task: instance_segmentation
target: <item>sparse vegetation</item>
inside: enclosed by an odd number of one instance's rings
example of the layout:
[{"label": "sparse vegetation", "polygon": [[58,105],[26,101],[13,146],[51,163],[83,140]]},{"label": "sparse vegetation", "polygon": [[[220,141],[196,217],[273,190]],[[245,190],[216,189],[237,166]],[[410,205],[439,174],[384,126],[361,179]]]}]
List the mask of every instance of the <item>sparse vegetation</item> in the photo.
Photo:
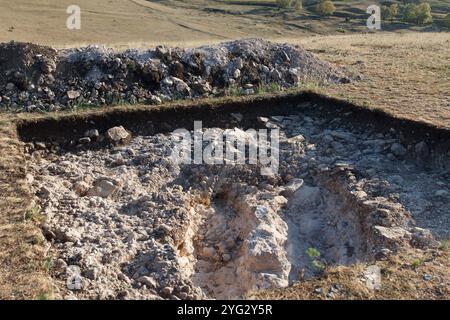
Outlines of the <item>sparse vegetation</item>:
[{"label": "sparse vegetation", "polygon": [[328,0],[323,0],[325,1],[321,1],[316,7],[316,12],[321,15],[327,16],[331,15],[336,11],[336,7],[334,5],[332,1]]},{"label": "sparse vegetation", "polygon": [[318,271],[322,271],[326,268],[325,264],[323,264],[319,259],[318,261],[317,259],[312,261],[312,266]]},{"label": "sparse vegetation", "polygon": [[394,3],[389,6],[383,5],[381,8],[381,16],[383,20],[390,20],[391,22],[397,17],[399,10],[398,4]]},{"label": "sparse vegetation", "polygon": [[36,300],[51,300],[51,294],[47,292],[42,292],[44,293],[40,293],[36,298]]},{"label": "sparse vegetation", "polygon": [[448,14],[444,17],[443,22],[443,26],[447,28],[450,28],[450,14]]},{"label": "sparse vegetation", "polygon": [[286,9],[290,8],[292,4],[292,0],[276,0],[276,2],[279,8]]},{"label": "sparse vegetation", "polygon": [[276,0],[276,2],[279,8],[282,9],[289,9],[294,8],[297,13],[300,13],[303,9],[303,5],[302,0]]},{"label": "sparse vegetation", "polygon": [[295,5],[295,10],[298,14],[299,13],[303,10],[303,5],[302,0],[296,0]]},{"label": "sparse vegetation", "polygon": [[319,258],[321,254],[320,253],[316,248],[312,247],[311,247],[307,249],[307,253],[310,258]]},{"label": "sparse vegetation", "polygon": [[[314,52],[324,59],[341,64],[352,65],[355,70],[364,76],[364,80],[355,82],[347,86],[334,86],[322,91],[347,99],[351,98],[355,104],[365,104],[371,108],[379,108],[400,117],[414,119],[449,128],[450,109],[441,107],[449,104],[442,92],[448,92],[448,83],[450,83],[450,57],[448,53],[450,49],[450,34],[446,32],[439,33],[408,33],[403,35],[382,33],[375,35],[349,35],[321,37],[319,41],[317,37],[297,41],[299,44]],[[418,84],[427,89],[426,104],[432,106],[429,112],[423,113],[424,104],[413,104],[418,98],[416,89]],[[379,71],[388,69],[396,71],[389,77],[385,77],[385,73]],[[405,56],[415,63],[405,63]],[[354,65],[355,61],[361,61],[360,65]],[[367,86],[368,82],[374,85]]]},{"label": "sparse vegetation", "polygon": [[307,254],[310,258],[312,260],[311,263],[313,267],[315,270],[320,272],[324,270],[326,267],[326,266],[320,259],[321,254],[320,251],[313,247],[311,247],[307,249]]},{"label": "sparse vegetation", "polygon": [[398,4],[394,3],[389,7],[390,11],[390,16],[392,21],[395,17],[397,17],[397,16],[399,12],[399,8]]},{"label": "sparse vegetation", "polygon": [[431,7],[429,3],[422,3],[417,6],[416,11],[417,18],[417,22],[419,25],[423,25],[429,23],[431,23],[433,20],[431,12]]},{"label": "sparse vegetation", "polygon": [[[377,2],[366,0],[355,1],[289,0],[219,1],[206,0],[202,1],[195,0],[175,1],[139,1],[141,5],[135,5],[133,1],[123,1],[113,8],[104,0],[95,2],[83,0],[77,2],[82,8],[87,8],[84,13],[85,19],[98,21],[102,23],[83,24],[83,32],[70,33],[64,32],[64,28],[60,28],[61,20],[54,12],[59,9],[59,1],[52,0],[42,10],[41,15],[48,26],[41,32],[24,32],[33,29],[16,27],[11,33],[6,28],[0,32],[0,41],[14,40],[44,44],[59,48],[63,48],[93,44],[104,44],[118,49],[137,48],[146,48],[164,43],[173,46],[197,46],[223,39],[260,37],[275,38],[293,38],[310,34],[334,34],[342,29],[349,33],[366,31],[366,20],[368,16],[365,12],[369,5],[383,3],[390,9],[391,21],[403,21],[403,7],[409,3],[415,7],[420,2],[428,2],[433,10],[432,15],[435,22],[434,27],[449,30],[444,21],[445,13],[449,13],[449,3],[444,0],[398,1],[393,0]],[[31,3],[15,8],[12,15],[7,7],[0,11],[0,19],[6,26],[13,26],[18,21],[25,21],[35,25],[37,17],[31,16]],[[383,31],[417,29],[418,24],[414,18],[409,24],[383,24]],[[316,9],[322,3],[327,3],[333,13],[320,14]],[[263,19],[266,26],[279,26],[280,28],[261,28],[257,22]],[[165,24],[158,23],[157,15],[168,18]],[[115,14],[116,9],[118,13],[113,26],[109,16]],[[318,14],[327,16],[327,19],[316,19]],[[156,28],[159,32],[149,34],[148,31]],[[149,8],[143,11],[142,6]],[[280,10],[284,14],[276,14]],[[394,15],[396,6],[398,12]],[[236,14],[237,12],[250,14]],[[301,19],[297,18],[301,12]],[[126,11],[128,15],[122,15]],[[205,10],[209,13],[203,14]]]},{"label": "sparse vegetation", "polygon": [[442,240],[441,243],[441,247],[440,245],[441,250],[445,251],[449,251],[450,247],[450,240]]},{"label": "sparse vegetation", "polygon": [[414,260],[412,264],[413,268],[417,268],[424,264],[425,260],[423,259],[418,259]]},{"label": "sparse vegetation", "polygon": [[418,25],[422,25],[430,23],[433,21],[430,3],[425,2],[418,5],[411,3],[406,4],[403,8],[403,22],[413,23]]},{"label": "sparse vegetation", "polygon": [[44,219],[44,217],[42,216],[40,207],[36,205],[33,205],[25,214],[25,219],[27,220],[31,220],[37,222],[42,222]]},{"label": "sparse vegetation", "polygon": [[44,269],[48,272],[52,269],[54,264],[54,260],[53,256],[48,256],[50,257],[46,257],[44,261]]},{"label": "sparse vegetation", "polygon": [[[317,288],[329,288],[337,283],[341,284],[343,288],[334,294],[334,299],[404,299],[448,299],[450,291],[442,280],[447,278],[448,272],[448,262],[449,256],[447,252],[437,256],[432,257],[428,263],[419,265],[417,268],[405,268],[405,262],[414,252],[401,250],[397,255],[386,261],[376,262],[382,271],[382,289],[373,291],[368,290],[366,285],[361,279],[361,275],[368,265],[359,263],[355,265],[349,266],[329,267],[326,276],[312,281],[309,280],[298,282],[287,288],[270,290],[253,295],[252,298],[261,299],[278,299],[282,300],[295,299],[325,299],[326,289],[323,294],[317,293]],[[429,281],[423,281],[423,273],[433,274],[433,279]],[[417,256],[418,261],[426,259],[421,253]],[[442,289],[442,291],[435,289],[437,288]]]}]

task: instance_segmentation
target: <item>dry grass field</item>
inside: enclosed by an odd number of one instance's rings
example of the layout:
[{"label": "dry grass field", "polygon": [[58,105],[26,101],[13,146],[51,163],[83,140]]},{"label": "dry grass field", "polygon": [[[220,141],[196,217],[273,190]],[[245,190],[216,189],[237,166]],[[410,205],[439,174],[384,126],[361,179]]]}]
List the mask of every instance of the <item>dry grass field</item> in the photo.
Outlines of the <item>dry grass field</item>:
[{"label": "dry grass field", "polygon": [[13,39],[19,41],[27,41],[59,47],[90,44],[100,44],[113,45],[117,47],[126,46],[138,47],[160,43],[184,45],[188,44],[195,45],[213,41],[219,41],[229,39],[253,37],[273,38],[277,36],[297,36],[298,32],[281,29],[277,24],[272,25],[262,18],[257,19],[246,15],[227,15],[204,12],[198,6],[192,7],[187,6],[183,2],[177,1],[175,5],[143,0],[102,0],[94,1],[82,0],[77,2],[82,11],[82,23],[81,30],[71,31],[65,27],[67,17],[66,8],[74,2],[70,0],[57,1],[51,0],[41,1],[37,7],[35,1],[25,0],[14,2],[0,0],[0,41],[7,41]]},{"label": "dry grass field", "polygon": [[[267,39],[300,38],[310,35],[334,35],[358,32],[367,32],[366,23],[368,15],[365,9],[375,1],[367,0],[345,1],[334,1],[337,9],[333,16],[319,16],[306,9],[299,13],[289,10],[279,10],[272,0],[241,1],[225,0],[159,0],[155,1],[141,0],[100,0],[94,1],[80,0],[75,3],[81,8],[81,30],[68,30],[65,25],[68,15],[66,11],[68,6],[74,4],[72,0],[43,0],[37,5],[35,1],[29,0],[10,1],[0,0],[0,41],[16,40],[60,47],[82,46],[88,44],[102,44],[118,47],[146,47],[161,43],[173,45],[189,46],[240,38],[259,37]],[[413,32],[418,30],[437,31],[442,29],[441,20],[449,10],[449,4],[444,0],[428,0],[432,4],[434,24],[420,27],[398,21],[394,23],[383,23],[382,27],[384,31]]]},{"label": "dry grass field", "polygon": [[[332,96],[342,98],[373,109],[381,109],[397,116],[429,123],[450,129],[450,32],[415,32],[414,28],[403,32],[358,33],[344,34],[336,29],[346,29],[345,33],[361,30],[360,20],[350,27],[343,24],[344,18],[303,22],[289,13],[282,21],[273,7],[243,5],[228,1],[173,1],[117,0],[77,1],[83,11],[82,30],[70,31],[65,28],[65,10],[72,0],[43,0],[38,3],[30,0],[12,1],[0,0],[0,43],[12,40],[39,43],[59,48],[80,46],[90,44],[104,44],[115,48],[146,47],[161,43],[183,46],[194,46],[232,39],[254,37],[299,44],[325,60],[348,69],[355,75],[361,75],[361,79],[352,83],[319,88],[314,84],[306,84],[307,88]],[[0,121],[0,273],[0,299],[52,299],[53,290],[48,279],[47,246],[37,225],[39,217],[33,216],[33,205],[26,181],[25,158],[12,121],[26,118],[54,116],[53,114],[34,115],[0,114]],[[365,266],[361,265],[331,269],[323,279],[301,282],[287,289],[259,293],[252,298],[297,299],[326,299],[326,289],[338,283],[345,287],[335,299],[407,299],[450,299],[450,287],[442,288],[434,281],[423,281],[423,274],[433,273],[436,279],[447,279],[450,262],[448,246],[441,249],[428,252],[405,252],[379,264],[387,280],[385,289],[370,293],[360,280]],[[443,1],[437,1],[437,19],[443,15]],[[202,10],[209,7],[220,7],[220,12]],[[315,289],[325,288],[325,294]]]},{"label": "dry grass field", "polygon": [[327,93],[347,99],[372,108],[380,108],[398,116],[431,123],[450,128],[450,33],[413,33],[411,34],[379,34],[304,38],[297,42],[323,58],[338,65],[348,66],[355,72],[362,75],[362,80],[348,85],[324,89]]},{"label": "dry grass field", "polygon": [[1,194],[0,201],[1,214],[0,219],[0,299],[33,299],[44,297],[46,293],[51,291],[47,273],[48,269],[45,261],[48,248],[44,243],[44,238],[41,231],[37,226],[38,221],[27,218],[27,214],[31,213],[33,209],[32,197],[27,185],[25,173],[25,162],[22,144],[18,141],[14,125],[1,121],[0,126],[0,146],[1,150],[0,165],[0,190]]}]

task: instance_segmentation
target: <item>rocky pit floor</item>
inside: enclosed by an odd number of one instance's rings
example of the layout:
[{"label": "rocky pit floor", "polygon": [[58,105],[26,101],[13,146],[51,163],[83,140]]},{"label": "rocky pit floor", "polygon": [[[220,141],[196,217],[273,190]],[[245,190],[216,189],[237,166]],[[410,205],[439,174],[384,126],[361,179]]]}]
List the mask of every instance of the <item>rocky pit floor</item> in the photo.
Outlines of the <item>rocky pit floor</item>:
[{"label": "rocky pit floor", "polygon": [[[34,149],[30,151],[28,178],[32,183],[44,222],[42,228],[46,237],[52,244],[53,265],[51,273],[64,299],[161,299],[243,298],[254,291],[287,286],[300,279],[319,276],[326,266],[382,259],[392,254],[401,246],[427,248],[439,245],[439,240],[450,239],[450,172],[419,163],[433,153],[425,142],[410,146],[404,144],[395,128],[386,133],[359,129],[350,125],[347,119],[351,114],[330,120],[312,112],[305,112],[259,119],[258,127],[280,128],[280,168],[276,176],[261,176],[258,165],[178,165],[170,157],[173,147],[170,134],[135,136],[127,145],[91,150],[83,147],[76,151],[54,152]],[[233,131],[237,135],[246,135],[237,119]],[[81,284],[80,290],[68,290],[67,281]]]}]

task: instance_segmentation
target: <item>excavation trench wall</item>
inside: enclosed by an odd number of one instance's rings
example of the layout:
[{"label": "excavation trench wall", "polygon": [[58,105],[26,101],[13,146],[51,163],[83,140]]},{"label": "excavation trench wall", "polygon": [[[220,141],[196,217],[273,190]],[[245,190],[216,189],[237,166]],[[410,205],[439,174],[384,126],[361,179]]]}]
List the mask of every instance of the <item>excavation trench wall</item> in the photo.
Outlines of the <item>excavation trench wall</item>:
[{"label": "excavation trench wall", "polygon": [[[298,94],[241,98],[225,101],[182,102],[165,106],[115,109],[18,122],[19,137],[26,142],[44,142],[48,152],[39,149],[30,153],[29,171],[34,178],[32,184],[48,222],[41,229],[52,244],[60,265],[81,266],[87,289],[77,295],[82,298],[121,298],[125,289],[132,298],[177,297],[184,299],[242,297],[252,291],[285,286],[302,278],[315,277],[325,265],[344,265],[371,260],[397,250],[398,246],[416,245],[425,247],[435,243],[426,227],[430,227],[438,235],[447,235],[449,221],[446,215],[450,204],[444,197],[446,190],[449,179],[450,131],[414,121],[398,119],[387,114],[308,92]],[[276,124],[280,129],[280,168],[277,177],[261,177],[251,166],[180,166],[167,159],[167,151],[172,151],[170,132],[178,128],[193,129],[193,122],[203,120],[203,127],[240,128],[246,129]],[[107,148],[104,142],[77,143],[87,130],[96,129],[102,134],[113,126],[123,126],[135,136],[124,148]],[[397,158],[391,153],[395,144],[404,146],[405,153]],[[431,217],[422,213],[429,205],[434,205]],[[426,157],[418,152],[418,145],[426,145]],[[66,280],[65,270],[53,276]],[[261,121],[260,116],[284,116]],[[318,250],[319,257],[310,256],[310,249]],[[391,196],[399,190],[402,198]],[[417,229],[411,217],[417,218]]]},{"label": "excavation trench wall", "polygon": [[[328,97],[312,92],[305,92],[298,94],[288,94],[265,97],[249,97],[223,101],[193,102],[159,106],[130,108],[96,111],[84,114],[60,116],[18,121],[17,126],[19,136],[23,142],[48,142],[63,146],[67,149],[71,148],[70,141],[75,141],[82,137],[87,130],[96,129],[103,132],[114,126],[123,126],[135,135],[150,135],[169,132],[179,128],[193,129],[194,121],[203,121],[203,127],[232,127],[236,126],[232,113],[239,113],[243,115],[243,119],[238,125],[244,129],[259,127],[255,119],[259,116],[284,115],[299,113],[306,109],[319,113],[321,118],[332,120],[337,118],[345,119],[345,123],[352,127],[383,133],[394,129],[400,136],[403,144],[413,146],[421,141],[425,142],[432,151],[430,159],[421,164],[433,165],[443,169],[450,168],[450,130],[425,123],[406,119],[397,118],[383,111],[370,109],[353,104],[343,100]],[[98,148],[103,146],[92,144],[88,148]]]}]

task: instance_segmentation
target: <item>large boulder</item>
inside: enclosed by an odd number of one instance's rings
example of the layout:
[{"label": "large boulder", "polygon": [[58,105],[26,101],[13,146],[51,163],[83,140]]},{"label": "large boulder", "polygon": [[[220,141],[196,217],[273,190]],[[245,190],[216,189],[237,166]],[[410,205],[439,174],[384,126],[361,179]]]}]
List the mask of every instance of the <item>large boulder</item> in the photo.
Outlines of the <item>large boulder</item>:
[{"label": "large boulder", "polygon": [[165,78],[164,78],[162,82],[161,83],[161,91],[168,96],[170,96],[176,98],[182,98],[187,97],[191,95],[191,88],[182,80],[176,77],[170,76]]},{"label": "large boulder", "polygon": [[116,127],[110,128],[106,133],[106,139],[110,142],[116,145],[121,144],[125,144],[131,141],[132,136],[130,132],[129,132],[122,126],[118,126]]},{"label": "large boulder", "polygon": [[88,191],[86,195],[89,197],[98,197],[107,198],[115,196],[120,190],[122,185],[120,181],[110,178],[99,178],[93,183],[93,187]]}]

